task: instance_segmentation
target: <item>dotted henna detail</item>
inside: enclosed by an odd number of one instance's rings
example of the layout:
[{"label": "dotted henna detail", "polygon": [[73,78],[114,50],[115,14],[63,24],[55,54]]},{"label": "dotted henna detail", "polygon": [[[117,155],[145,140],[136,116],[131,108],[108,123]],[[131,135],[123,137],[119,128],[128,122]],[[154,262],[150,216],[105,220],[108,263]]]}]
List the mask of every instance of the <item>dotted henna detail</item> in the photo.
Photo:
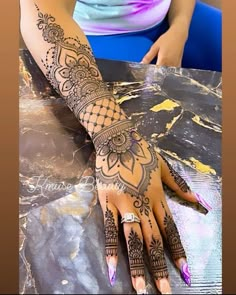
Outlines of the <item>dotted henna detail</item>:
[{"label": "dotted henna detail", "polygon": [[[144,141],[133,127],[127,128],[131,122],[122,121],[115,123],[113,130],[112,128],[102,131],[95,136],[95,146],[99,157],[99,161],[96,165],[96,178],[100,183],[109,185],[113,183],[123,187],[123,191],[129,194],[134,200],[133,206],[138,209],[141,215],[145,214],[148,218],[151,210],[149,197],[145,193],[150,183],[151,177],[151,173],[158,167],[158,163],[156,155],[152,148]],[[105,141],[100,140],[100,136],[105,140]],[[150,219],[149,220],[150,227],[152,225]],[[104,136],[105,134],[109,137]]]},{"label": "dotted henna detail", "polygon": [[60,25],[56,24],[54,17],[49,14],[43,14],[39,9],[37,5],[35,5],[38,11],[37,28],[41,30],[44,41],[51,45],[47,52],[45,57],[42,62],[46,70],[46,77],[57,92],[65,99],[68,106],[73,112],[87,130],[91,137],[106,126],[110,126],[114,122],[126,119],[127,117],[123,111],[119,106],[103,81],[96,64],[96,61],[89,46],[81,43],[78,37],[65,37],[64,31]]}]

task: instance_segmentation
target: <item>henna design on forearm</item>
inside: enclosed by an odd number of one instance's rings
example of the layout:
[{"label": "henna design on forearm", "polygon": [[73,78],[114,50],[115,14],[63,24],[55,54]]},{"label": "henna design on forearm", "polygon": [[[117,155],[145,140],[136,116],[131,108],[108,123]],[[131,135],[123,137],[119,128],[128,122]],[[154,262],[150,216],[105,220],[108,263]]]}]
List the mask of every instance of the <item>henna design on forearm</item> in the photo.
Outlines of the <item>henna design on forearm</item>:
[{"label": "henna design on forearm", "polygon": [[175,171],[167,160],[161,155],[162,159],[164,160],[168,167],[170,171],[171,176],[175,179],[174,180],[181,190],[186,193],[187,192],[191,191],[190,187],[189,187],[184,179]]},{"label": "henna design on forearm", "polygon": [[117,256],[118,240],[118,231],[117,227],[115,223],[113,212],[109,209],[108,208],[108,203],[106,198],[106,202],[105,221],[105,250],[106,256]]},{"label": "henna design on forearm", "polygon": [[175,223],[172,217],[169,215],[167,213],[163,203],[161,203],[163,208],[165,212],[164,220],[164,224],[167,242],[168,245],[172,256],[174,260],[176,260],[180,258],[186,258],[186,256],[184,248],[183,248],[179,233]]},{"label": "henna design on forearm", "polygon": [[168,278],[168,271],[165,258],[164,253],[163,247],[160,239],[155,239],[153,235],[151,240],[149,253],[150,257],[150,261],[153,274],[154,278],[157,280],[163,278]]},{"label": "henna design on forearm", "polygon": [[46,71],[47,78],[58,93],[65,99],[68,106],[88,131],[91,137],[105,126],[111,125],[114,122],[126,119],[127,117],[123,111],[119,106],[103,81],[100,73],[97,67],[95,59],[89,46],[81,43],[78,37],[65,37],[65,33],[62,27],[55,22],[55,18],[48,14],[43,14],[39,9],[37,5],[35,5],[38,11],[38,17],[37,26],[42,32],[43,39],[53,46],[47,50],[46,57],[42,61]]},{"label": "henna design on forearm", "polygon": [[103,158],[96,167],[96,174],[98,181],[104,184],[117,183],[124,187],[124,191],[130,194],[134,199],[134,206],[139,209],[140,213],[149,216],[150,209],[148,196],[143,196],[150,182],[150,175],[157,167],[157,158],[155,153],[151,147],[142,139],[133,126],[132,122],[128,119],[124,112],[116,102],[114,98],[103,81],[90,48],[87,44],[82,44],[77,36],[67,37],[63,29],[56,21],[54,17],[47,13],[43,14],[39,9],[35,4],[38,12],[37,28],[41,31],[44,41],[48,43],[50,47],[42,60],[44,66],[46,70],[46,77],[55,89],[65,100],[68,106],[86,129],[91,137],[96,149],[97,156]]},{"label": "henna design on forearm", "polygon": [[131,276],[135,278],[135,277],[140,276],[144,276],[144,269],[143,250],[143,244],[137,233],[136,233],[132,227],[128,238],[128,252],[130,267],[131,272]]}]

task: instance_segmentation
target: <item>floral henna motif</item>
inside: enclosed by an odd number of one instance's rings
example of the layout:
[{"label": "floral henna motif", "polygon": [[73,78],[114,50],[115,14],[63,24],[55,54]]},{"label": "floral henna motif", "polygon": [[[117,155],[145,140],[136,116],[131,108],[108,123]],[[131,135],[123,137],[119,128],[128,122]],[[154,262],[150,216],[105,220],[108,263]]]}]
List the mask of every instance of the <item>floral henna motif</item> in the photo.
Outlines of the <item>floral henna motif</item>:
[{"label": "floral henna motif", "polygon": [[172,176],[174,179],[174,180],[179,187],[183,192],[187,192],[191,191],[190,187],[187,184],[183,178],[175,171],[167,160],[162,156],[161,156],[163,160],[164,160],[168,167]]},{"label": "floral henna motif", "polygon": [[160,240],[159,239],[155,239],[152,235],[152,239],[150,245],[150,251],[149,249],[150,255],[150,261],[153,274],[155,279],[157,280],[163,278],[168,278],[168,272],[165,258],[162,244]]},{"label": "floral henna motif", "polygon": [[[114,128],[108,128],[103,130],[96,134],[96,135],[93,139],[99,159],[96,164],[96,174],[97,180],[103,184],[109,184],[114,183],[122,186],[125,192],[131,195],[131,197],[135,199],[133,204],[135,208],[139,209],[141,215],[144,214],[149,217],[150,207],[149,203],[150,203],[149,199],[145,194],[151,179],[151,172],[158,167],[157,157],[155,153],[146,141],[144,141],[132,126],[131,121],[127,120],[125,121],[118,122],[112,126]],[[151,227],[152,225],[149,219],[150,225]]]},{"label": "floral henna motif", "polygon": [[112,211],[107,208],[106,207],[105,218],[105,248],[106,256],[117,256],[118,237],[118,231],[116,226],[115,223],[114,217]]},{"label": "floral henna motif", "polygon": [[135,278],[135,277],[140,276],[144,276],[144,270],[143,251],[143,244],[138,235],[133,229],[132,227],[128,238],[128,249],[129,260],[130,264],[131,276]]},{"label": "floral henna motif", "polygon": [[164,223],[167,241],[169,247],[172,255],[173,259],[176,260],[183,257],[186,258],[186,255],[183,247],[181,241],[179,233],[175,223],[171,216],[167,214],[167,213],[162,202],[162,206],[165,211]]},{"label": "floral henna motif", "polygon": [[[148,143],[141,138],[137,131],[132,128],[123,130],[109,137],[104,143],[97,147],[97,154],[100,158],[99,162],[96,166],[96,176],[101,182],[106,184],[113,183],[122,183],[125,187],[125,191],[131,195],[137,197],[137,200],[143,200],[145,204],[145,199],[140,198],[147,189],[148,185],[150,182],[150,175],[153,170],[157,168],[158,164],[156,155]],[[103,165],[105,161],[106,165]],[[106,131],[100,133],[105,133]]]},{"label": "floral henna motif", "polygon": [[131,122],[117,103],[104,82],[98,69],[90,48],[87,44],[82,44],[78,37],[65,37],[65,33],[61,26],[56,23],[54,17],[48,14],[43,14],[36,5],[38,12],[37,28],[42,32],[42,37],[50,46],[45,57],[42,61],[46,71],[46,77],[59,94],[64,98],[68,106],[86,129],[90,135],[94,143],[98,157],[102,158],[96,168],[97,180],[105,184],[116,183],[125,187],[125,191],[135,198],[134,204],[139,209],[141,214],[150,215],[149,198],[144,196],[144,194],[150,182],[150,175],[153,170],[157,168],[157,160],[155,152],[152,149],[139,135],[134,129]]},{"label": "floral henna motif", "polygon": [[45,41],[53,46],[47,52],[45,59],[42,61],[46,71],[46,77],[57,91],[66,101],[68,106],[92,136],[104,127],[112,124],[113,122],[126,119],[126,116],[108,90],[106,84],[103,82],[91,50],[87,44],[82,44],[78,37],[65,37],[64,31],[61,26],[55,23],[55,18],[50,15],[41,13],[36,5],[38,12],[38,20],[37,25],[38,29],[42,31],[42,35]]}]

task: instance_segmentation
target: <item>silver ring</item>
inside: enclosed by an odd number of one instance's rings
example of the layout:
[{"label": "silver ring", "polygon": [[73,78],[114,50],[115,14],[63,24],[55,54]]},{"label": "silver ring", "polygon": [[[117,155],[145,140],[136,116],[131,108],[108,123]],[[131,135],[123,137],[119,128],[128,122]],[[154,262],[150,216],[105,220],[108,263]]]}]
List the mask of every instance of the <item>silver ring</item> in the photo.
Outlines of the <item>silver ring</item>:
[{"label": "silver ring", "polygon": [[121,218],[121,223],[127,222],[125,223],[131,223],[135,222],[140,223],[140,219],[133,213],[125,213],[122,219]]}]

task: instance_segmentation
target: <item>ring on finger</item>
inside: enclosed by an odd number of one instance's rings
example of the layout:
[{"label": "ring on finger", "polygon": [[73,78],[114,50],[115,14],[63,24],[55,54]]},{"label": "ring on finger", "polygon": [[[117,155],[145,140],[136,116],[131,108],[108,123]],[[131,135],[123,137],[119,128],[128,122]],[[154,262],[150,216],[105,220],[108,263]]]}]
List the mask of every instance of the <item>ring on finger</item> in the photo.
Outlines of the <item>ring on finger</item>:
[{"label": "ring on finger", "polygon": [[138,217],[133,213],[125,213],[121,220],[121,223],[134,223],[132,222],[140,223],[140,221],[139,217]]}]

